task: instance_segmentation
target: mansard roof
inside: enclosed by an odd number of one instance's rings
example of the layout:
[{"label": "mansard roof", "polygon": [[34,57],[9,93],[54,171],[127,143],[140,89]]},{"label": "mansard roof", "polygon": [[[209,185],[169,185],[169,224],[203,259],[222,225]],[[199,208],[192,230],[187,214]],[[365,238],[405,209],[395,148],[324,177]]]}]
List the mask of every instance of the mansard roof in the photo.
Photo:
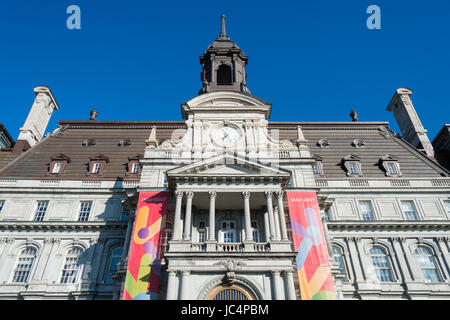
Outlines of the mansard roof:
[{"label": "mansard roof", "polygon": [[[157,141],[170,140],[174,130],[186,129],[185,121],[60,121],[61,130],[57,131],[27,151],[17,156],[4,152],[0,152],[0,164],[8,156],[9,164],[0,169],[0,179],[47,179],[48,166],[52,157],[61,153],[71,158],[71,165],[66,168],[64,176],[59,179],[68,179],[82,180],[86,179],[86,169],[89,163],[89,158],[100,153],[108,157],[110,161],[99,179],[106,180],[115,180],[119,178],[132,179],[126,176],[126,166],[130,158],[144,153],[148,137],[153,126],[157,127],[156,136]],[[275,130],[279,130],[279,141],[288,140],[295,141],[297,137],[297,127],[301,126],[305,139],[312,155],[322,158],[324,178],[335,179],[347,179],[346,173],[341,164],[342,158],[349,154],[359,157],[365,178],[386,178],[384,170],[380,169],[379,159],[387,154],[398,159],[402,169],[402,178],[435,178],[450,175],[445,169],[390,131],[386,122],[269,122],[269,130],[273,136]],[[364,148],[357,148],[351,143],[356,139],[364,139],[366,144]],[[325,138],[330,144],[325,148],[320,148],[316,142]],[[96,145],[83,145],[83,140],[96,138]],[[120,145],[119,140],[130,139],[132,145]]]}]

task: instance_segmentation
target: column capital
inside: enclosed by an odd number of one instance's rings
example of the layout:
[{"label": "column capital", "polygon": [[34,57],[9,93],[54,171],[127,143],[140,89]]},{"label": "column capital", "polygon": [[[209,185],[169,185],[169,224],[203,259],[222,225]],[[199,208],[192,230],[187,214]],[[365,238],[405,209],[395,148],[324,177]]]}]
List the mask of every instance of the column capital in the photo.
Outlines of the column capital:
[{"label": "column capital", "polygon": [[279,191],[275,191],[275,193],[277,197],[277,198],[281,198],[282,200],[284,193],[284,191],[282,190],[277,190]]},{"label": "column capital", "polygon": [[250,192],[248,191],[243,191],[242,193],[242,197],[245,199],[249,199],[250,197]]},{"label": "column capital", "polygon": [[186,198],[188,199],[192,199],[194,195],[194,192],[192,191],[187,191],[186,194]]},{"label": "column capital", "polygon": [[186,270],[184,270],[180,272],[182,276],[189,276],[191,272],[192,271]]},{"label": "column capital", "polygon": [[281,272],[279,271],[271,271],[271,274],[274,276],[280,276],[281,274]]},{"label": "column capital", "polygon": [[182,198],[184,195],[184,191],[177,190],[176,189],[175,194],[177,198]]},{"label": "column capital", "polygon": [[209,193],[209,198],[211,199],[215,199],[217,195],[216,191],[209,191],[208,195]]},{"label": "column capital", "polygon": [[271,190],[267,191],[264,191],[264,194],[266,198],[272,197],[273,193],[273,191],[269,191]]}]

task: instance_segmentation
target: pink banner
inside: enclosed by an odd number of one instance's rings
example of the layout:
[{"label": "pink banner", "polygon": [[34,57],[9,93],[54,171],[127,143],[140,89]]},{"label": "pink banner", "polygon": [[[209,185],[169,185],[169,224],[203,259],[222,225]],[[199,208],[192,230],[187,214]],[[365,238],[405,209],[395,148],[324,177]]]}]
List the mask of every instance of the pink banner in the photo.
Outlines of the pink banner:
[{"label": "pink banner", "polygon": [[302,300],[335,300],[336,296],[325,239],[323,231],[317,199],[315,192],[287,192],[288,201],[295,249],[298,253],[296,259],[297,268],[299,279]]},{"label": "pink banner", "polygon": [[165,220],[167,212],[167,206],[169,199],[169,192],[141,192],[140,194],[129,254],[127,272],[122,300],[156,300],[158,297],[158,292],[161,264],[161,252],[159,248],[159,242],[160,236],[164,231]]}]

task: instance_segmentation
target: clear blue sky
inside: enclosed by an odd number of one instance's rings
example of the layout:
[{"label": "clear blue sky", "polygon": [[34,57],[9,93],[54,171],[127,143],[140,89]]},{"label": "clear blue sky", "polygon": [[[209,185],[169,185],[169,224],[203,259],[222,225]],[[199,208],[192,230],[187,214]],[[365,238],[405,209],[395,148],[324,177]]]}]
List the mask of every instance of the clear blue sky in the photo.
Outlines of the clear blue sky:
[{"label": "clear blue sky", "polygon": [[[60,106],[53,116],[47,130],[54,130],[58,120],[88,120],[90,110],[95,106],[99,112],[98,120],[181,120],[180,103],[195,97],[201,86],[199,56],[220,33],[220,16],[223,12],[227,18],[227,34],[249,55],[248,86],[252,93],[273,104],[272,121],[350,121],[349,112],[353,108],[359,113],[361,121],[389,121],[391,128],[398,131],[394,117],[385,110],[397,87],[413,88],[413,102],[431,140],[450,117],[448,97],[450,78],[450,1],[362,0],[328,1],[319,0],[273,1],[187,1],[168,1],[28,0],[2,0],[0,4],[0,83],[2,91],[0,120],[16,139],[34,99],[33,87],[44,84],[51,88]],[[66,7],[76,3],[81,9],[81,30],[67,30],[66,25]],[[366,8],[373,3],[381,8],[381,30],[368,30]]]}]

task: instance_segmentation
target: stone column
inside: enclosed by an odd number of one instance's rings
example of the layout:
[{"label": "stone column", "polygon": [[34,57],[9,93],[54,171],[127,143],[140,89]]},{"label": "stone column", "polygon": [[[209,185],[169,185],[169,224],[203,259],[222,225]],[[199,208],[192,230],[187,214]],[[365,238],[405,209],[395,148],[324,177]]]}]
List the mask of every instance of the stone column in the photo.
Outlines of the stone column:
[{"label": "stone column", "polygon": [[251,223],[250,206],[250,202],[249,200],[250,196],[250,192],[247,191],[241,192],[244,199],[244,207],[245,227],[245,231],[246,237],[245,241],[248,242],[252,242],[253,240],[251,229]]},{"label": "stone column", "polygon": [[270,241],[270,235],[269,218],[269,214],[267,210],[265,210],[264,213],[264,224],[265,240],[266,242]]},{"label": "stone column", "polygon": [[272,276],[274,292],[274,300],[280,300],[282,299],[281,292],[281,279],[280,272],[278,271],[272,271]]},{"label": "stone column", "polygon": [[180,300],[189,300],[189,281],[190,271],[182,271],[181,275],[180,290]]},{"label": "stone column", "polygon": [[135,217],[136,210],[130,210],[128,217],[128,222],[126,234],[123,248],[122,255],[121,259],[122,261],[127,258],[130,244],[130,242],[132,235],[133,228]]},{"label": "stone column", "polygon": [[272,191],[266,191],[265,194],[265,196],[267,200],[267,209],[268,211],[270,228],[271,240],[275,240],[276,238],[276,233],[274,217],[273,211],[272,198]]},{"label": "stone column", "polygon": [[274,216],[275,228],[276,240],[280,240],[280,231],[279,210],[277,205],[274,209]]},{"label": "stone column", "polygon": [[210,201],[209,216],[209,228],[208,241],[215,241],[215,201],[217,194],[215,191],[210,191],[209,194]]},{"label": "stone column", "polygon": [[400,273],[403,277],[403,281],[407,283],[412,281],[413,280],[410,272],[406,256],[404,250],[403,252],[402,243],[404,239],[400,237],[392,237],[391,239],[394,251],[397,257],[399,263],[400,269]]},{"label": "stone column", "polygon": [[188,191],[186,194],[187,201],[186,206],[185,222],[184,227],[184,233],[183,240],[187,241],[191,239],[191,223],[192,203],[192,199],[194,195],[193,191]]},{"label": "stone column", "polygon": [[293,276],[293,272],[291,271],[286,271],[285,274],[285,283],[287,290],[287,300],[296,300],[296,294],[295,289]]},{"label": "stone column", "polygon": [[172,240],[178,241],[181,240],[181,210],[183,198],[184,194],[183,191],[176,191],[176,204],[174,222],[174,227],[173,231]]},{"label": "stone column", "polygon": [[440,258],[443,263],[438,263],[440,261],[435,261],[439,264],[437,266],[438,268],[440,264],[442,265],[442,271],[444,278],[444,280],[450,281],[450,270],[448,269],[450,266],[449,251],[448,253],[447,247],[444,241],[448,241],[448,237],[436,237],[436,242],[438,246],[439,250],[436,257],[439,259]]},{"label": "stone column", "polygon": [[176,300],[177,298],[177,291],[178,293],[177,286],[177,275],[175,271],[168,271],[168,278],[166,298],[168,300]]},{"label": "stone column", "polygon": [[281,238],[283,241],[288,240],[287,230],[285,216],[283,201],[283,191],[277,191],[276,194],[278,203],[279,213],[279,217],[281,233]]}]

